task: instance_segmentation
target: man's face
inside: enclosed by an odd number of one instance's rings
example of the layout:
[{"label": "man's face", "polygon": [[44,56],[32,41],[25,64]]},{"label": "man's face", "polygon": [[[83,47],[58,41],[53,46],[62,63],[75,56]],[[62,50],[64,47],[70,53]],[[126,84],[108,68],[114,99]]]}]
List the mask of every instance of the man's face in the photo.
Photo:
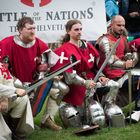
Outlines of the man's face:
[{"label": "man's face", "polygon": [[120,19],[120,20],[115,21],[112,26],[113,32],[118,35],[122,35],[125,29],[125,21]]},{"label": "man's face", "polygon": [[35,26],[33,23],[32,25],[28,23],[26,23],[24,28],[18,32],[20,32],[20,38],[24,43],[28,43],[32,42],[35,38]]},{"label": "man's face", "polygon": [[68,33],[69,34],[71,39],[76,40],[80,40],[82,31],[82,25],[78,23],[76,24],[74,24],[71,29]]}]

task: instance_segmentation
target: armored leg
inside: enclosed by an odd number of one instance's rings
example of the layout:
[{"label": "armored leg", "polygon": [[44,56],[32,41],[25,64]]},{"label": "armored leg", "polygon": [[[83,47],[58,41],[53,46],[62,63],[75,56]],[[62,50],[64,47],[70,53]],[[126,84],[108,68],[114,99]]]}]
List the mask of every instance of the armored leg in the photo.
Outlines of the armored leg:
[{"label": "armored leg", "polygon": [[58,131],[62,129],[62,127],[61,127],[56,124],[55,125],[54,117],[56,114],[59,108],[59,104],[61,103],[61,99],[62,100],[64,95],[68,93],[69,89],[65,84],[60,81],[54,81],[52,89],[51,89],[49,94],[51,95],[48,98],[45,110],[42,118],[41,125],[42,128],[46,127],[56,131]]},{"label": "armored leg", "polygon": [[91,101],[93,102],[90,102],[88,107],[89,111],[89,118],[91,118],[90,121],[91,119],[91,124],[96,125],[94,124],[98,124],[100,126],[104,126],[105,122],[105,116],[103,108],[101,105],[101,104],[94,100]]},{"label": "armored leg", "polygon": [[104,109],[106,117],[107,117],[107,119],[112,126],[114,126],[119,127],[124,126],[124,120],[125,118],[123,113],[120,107],[115,104],[116,96],[118,92],[118,89],[120,88],[116,87],[110,87],[110,91],[105,96],[103,100]]}]

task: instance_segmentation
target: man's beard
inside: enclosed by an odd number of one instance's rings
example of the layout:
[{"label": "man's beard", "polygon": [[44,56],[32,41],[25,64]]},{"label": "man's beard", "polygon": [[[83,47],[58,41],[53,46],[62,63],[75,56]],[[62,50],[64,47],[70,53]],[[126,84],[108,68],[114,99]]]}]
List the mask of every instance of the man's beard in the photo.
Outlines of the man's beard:
[{"label": "man's beard", "polygon": [[120,37],[123,33],[124,32],[120,33],[112,31],[111,32],[116,38],[120,38]]}]

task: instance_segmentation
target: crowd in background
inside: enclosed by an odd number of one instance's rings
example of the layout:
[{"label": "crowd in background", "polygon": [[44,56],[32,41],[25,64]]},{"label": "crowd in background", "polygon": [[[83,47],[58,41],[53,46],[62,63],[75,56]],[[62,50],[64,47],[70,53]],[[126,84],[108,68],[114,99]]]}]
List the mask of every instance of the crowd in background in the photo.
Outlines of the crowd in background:
[{"label": "crowd in background", "polygon": [[126,22],[126,28],[128,32],[128,35],[132,37],[133,37],[133,39],[139,38],[140,36],[140,25],[139,27],[140,23],[140,0],[105,0],[105,4],[106,12],[107,21],[111,20],[111,19],[114,15],[118,15],[119,14],[123,16]]}]

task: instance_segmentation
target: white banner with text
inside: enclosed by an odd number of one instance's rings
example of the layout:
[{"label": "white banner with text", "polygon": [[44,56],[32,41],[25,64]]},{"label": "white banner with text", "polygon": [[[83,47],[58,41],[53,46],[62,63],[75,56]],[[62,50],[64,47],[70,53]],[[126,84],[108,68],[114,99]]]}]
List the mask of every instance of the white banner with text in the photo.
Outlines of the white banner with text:
[{"label": "white banner with text", "polygon": [[106,32],[106,22],[105,5],[104,0],[0,0],[1,4],[0,5],[0,40],[8,36],[12,35],[17,34],[16,27],[16,26],[18,19],[24,16],[28,16],[32,17],[35,22],[36,26],[36,36],[48,43],[58,42],[65,33],[65,25],[68,20],[73,19],[77,19],[81,21],[83,26],[83,33],[82,38],[87,40],[90,41],[95,40],[101,35]]}]

